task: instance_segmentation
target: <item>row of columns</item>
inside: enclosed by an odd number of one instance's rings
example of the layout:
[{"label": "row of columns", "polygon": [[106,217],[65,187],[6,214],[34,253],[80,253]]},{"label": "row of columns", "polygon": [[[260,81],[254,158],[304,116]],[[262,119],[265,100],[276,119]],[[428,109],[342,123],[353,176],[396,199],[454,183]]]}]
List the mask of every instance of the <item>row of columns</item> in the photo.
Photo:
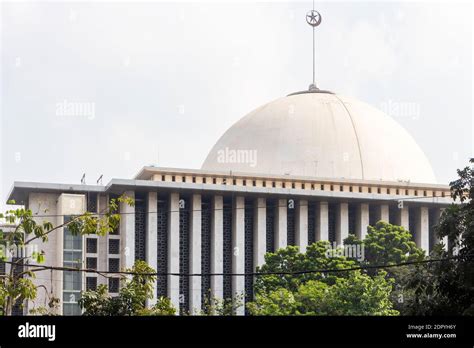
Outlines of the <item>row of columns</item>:
[{"label": "row of columns", "polygon": [[[245,222],[245,197],[236,196],[233,203],[232,236],[232,273],[245,273]],[[210,269],[212,273],[223,274],[223,215],[224,201],[221,195],[212,196],[211,221]],[[201,273],[201,195],[195,194],[191,196],[189,240],[189,273]],[[170,193],[169,198],[168,237],[168,253],[167,258],[168,272],[176,274],[180,273],[179,264],[179,193]],[[122,268],[131,268],[135,260],[135,235],[134,208],[122,202],[121,209],[122,214],[120,227],[122,244]],[[254,268],[263,264],[266,251],[266,198],[258,198],[255,202],[254,211],[253,256]],[[157,205],[158,193],[150,192],[147,199],[148,216],[146,230],[146,258],[150,266],[157,270]],[[295,206],[295,243],[304,253],[308,244],[308,200],[299,200]],[[275,250],[287,247],[287,217],[288,203],[286,199],[279,199],[275,212],[274,236]],[[418,246],[428,251],[429,245],[429,216],[427,207],[419,207],[416,215],[414,237]],[[335,238],[337,244],[342,244],[344,239],[349,236],[349,205],[346,201],[336,204]],[[315,206],[316,223],[315,228],[315,240],[329,240],[329,202],[319,202]],[[355,233],[361,240],[365,237],[369,223],[369,203],[359,203],[356,208]],[[189,282],[189,307],[195,313],[201,310],[201,276],[191,276]],[[168,296],[176,308],[180,307],[179,276],[167,275]],[[223,275],[211,276],[211,296],[223,299]],[[395,223],[409,229],[409,207],[401,207],[394,219]],[[236,276],[232,278],[232,288],[235,295],[244,293],[245,287],[244,277]],[[383,220],[389,222],[389,206],[385,204],[376,206],[376,221]],[[156,302],[156,285],[155,283],[154,299],[149,301],[150,306]],[[129,197],[134,197],[133,190],[125,193]],[[243,314],[244,310],[242,306],[236,314]]]}]

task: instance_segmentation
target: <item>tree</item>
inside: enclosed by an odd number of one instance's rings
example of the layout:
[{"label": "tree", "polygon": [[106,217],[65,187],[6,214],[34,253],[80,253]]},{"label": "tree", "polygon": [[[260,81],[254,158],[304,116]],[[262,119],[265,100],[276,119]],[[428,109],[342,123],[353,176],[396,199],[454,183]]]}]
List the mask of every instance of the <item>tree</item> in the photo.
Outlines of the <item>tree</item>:
[{"label": "tree", "polygon": [[[134,200],[126,196],[120,196],[119,198],[110,200],[109,207],[100,214],[96,214],[89,212],[75,216],[65,223],[55,226],[51,222],[45,221],[38,223],[31,210],[22,208],[9,210],[0,215],[0,219],[4,219],[8,223],[16,227],[10,232],[5,232],[0,229],[0,261],[11,263],[10,272],[0,277],[0,315],[11,315],[14,304],[18,301],[31,300],[36,299],[37,288],[33,281],[37,272],[47,270],[47,267],[41,265],[45,260],[45,251],[33,252],[30,256],[27,252],[29,246],[38,239],[46,243],[50,234],[62,228],[67,227],[73,235],[86,235],[91,234],[104,235],[115,230],[120,220],[120,215],[118,211],[118,203],[123,202],[130,205],[134,205]],[[17,255],[12,261],[7,261],[15,251]],[[34,265],[28,266],[30,260],[36,261]],[[16,204],[13,200],[8,204]],[[18,250],[21,251],[18,256]]]},{"label": "tree", "polygon": [[451,196],[455,202],[445,209],[442,214],[436,229],[439,239],[448,238],[447,250],[438,245],[431,256],[438,259],[449,259],[445,261],[419,265],[402,280],[407,284],[407,288],[416,294],[414,300],[407,304],[406,313],[414,315],[474,315],[474,221],[474,170],[473,165],[474,159],[470,159],[471,165],[457,171],[458,178],[450,183],[451,191]]},{"label": "tree", "polygon": [[393,309],[390,297],[392,287],[391,280],[386,280],[383,273],[372,278],[358,271],[351,271],[347,277],[338,277],[333,285],[317,280],[310,280],[301,284],[295,293],[282,287],[267,294],[257,294],[254,301],[248,305],[250,313],[254,315],[321,315],[325,316],[332,315],[399,315],[398,311]]},{"label": "tree", "polygon": [[[355,260],[350,260],[338,253],[329,254],[330,243],[326,241],[319,241],[307,247],[306,253],[299,253],[298,248],[291,246],[265,255],[265,264],[256,271],[260,273],[277,272],[288,272],[294,274],[282,274],[260,275],[256,277],[255,286],[255,300],[247,305],[249,312],[254,315],[398,315],[397,311],[392,309],[390,298],[393,280],[387,279],[385,272],[372,277],[357,270],[341,272],[320,272],[320,270],[338,270],[352,268],[358,265]],[[297,274],[309,270],[314,272]]]},{"label": "tree", "polygon": [[118,296],[112,297],[108,295],[107,287],[104,285],[99,285],[97,290],[83,292],[79,304],[84,311],[84,315],[88,316],[92,315],[97,316],[120,316],[143,315],[173,315],[177,312],[167,297],[161,297],[151,309],[146,308],[146,301],[153,298],[153,284],[156,280],[156,275],[151,275],[156,271],[143,261],[140,260],[135,262],[133,268],[126,270],[134,275],[129,279],[125,278],[126,284],[120,288]]},{"label": "tree", "polygon": [[[305,253],[300,253],[298,247],[294,246],[290,246],[278,250],[274,253],[267,253],[265,256],[265,264],[257,268],[257,273],[286,272],[292,273],[310,270],[333,269],[342,269],[356,266],[356,261],[346,259],[344,256],[327,257],[326,253],[330,246],[329,241],[319,241],[308,246]],[[319,280],[328,284],[334,284],[337,278],[347,276],[343,273],[332,273],[324,274],[320,272],[312,272],[314,273],[279,275],[281,274],[269,275],[262,275],[256,277],[254,288],[255,292],[270,292],[281,288],[285,288],[293,292],[297,291],[300,285],[310,280]]]}]

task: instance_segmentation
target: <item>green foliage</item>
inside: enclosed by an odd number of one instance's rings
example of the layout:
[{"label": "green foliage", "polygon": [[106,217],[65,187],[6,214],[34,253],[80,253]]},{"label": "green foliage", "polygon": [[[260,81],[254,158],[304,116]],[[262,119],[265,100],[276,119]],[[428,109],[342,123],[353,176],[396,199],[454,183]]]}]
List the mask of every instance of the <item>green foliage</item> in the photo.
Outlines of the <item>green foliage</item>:
[{"label": "green foliage", "polygon": [[[349,260],[342,256],[330,257],[326,257],[326,252],[330,246],[329,241],[319,241],[307,247],[306,253],[299,253],[298,247],[294,246],[290,246],[278,250],[274,253],[267,253],[265,256],[265,264],[261,267],[257,268],[257,272],[265,273],[272,272],[298,272],[310,270],[333,269],[341,269],[353,267],[356,265],[355,261]],[[284,275],[266,275],[256,277],[255,284],[255,292],[270,292],[282,288],[288,289],[288,291],[296,292],[300,285],[310,280],[318,280],[330,285],[334,284],[337,278],[347,276],[343,273],[338,273],[324,274],[320,272],[315,272],[296,275],[292,274]]]},{"label": "green foliage", "polygon": [[235,314],[238,308],[242,307],[244,302],[244,298],[242,294],[238,294],[233,298],[223,299],[215,297],[205,298],[204,303],[201,310],[200,315],[208,315],[227,316],[231,316]]},{"label": "green foliage", "polygon": [[[43,250],[33,252],[28,255],[28,246],[37,240],[47,244],[49,234],[66,227],[74,234],[86,235],[91,234],[104,235],[117,229],[120,219],[118,212],[119,203],[135,204],[132,198],[123,195],[118,198],[110,200],[108,209],[105,213],[95,214],[89,212],[76,216],[62,224],[55,226],[50,222],[45,220],[40,221],[40,217],[33,214],[31,210],[22,208],[7,210],[4,214],[0,214],[0,218],[15,228],[7,232],[0,230],[0,261],[8,261],[9,255],[14,251],[20,250],[21,254],[12,261],[10,273],[0,278],[0,314],[10,315],[14,304],[18,300],[33,300],[36,296],[36,286],[31,280],[35,272],[44,271],[42,267],[25,267],[24,271],[12,272],[33,260],[35,264],[42,264],[45,260],[45,254]],[[13,200],[8,204],[16,204]]]},{"label": "green foliage", "polygon": [[274,253],[267,253],[265,257],[266,264],[256,270],[259,272],[296,272],[296,274],[282,275],[278,274],[257,276],[255,282],[255,300],[247,305],[249,312],[254,315],[399,315],[393,308],[390,298],[393,280],[387,279],[384,272],[373,277],[359,271],[337,272],[319,272],[298,274],[298,272],[310,270],[345,269],[357,266],[356,261],[348,259],[341,254],[335,253],[328,257],[327,253],[330,243],[326,241],[319,241],[307,247],[306,253],[299,253],[297,247],[291,246],[278,250]]},{"label": "green foliage", "polygon": [[453,257],[457,255],[458,259],[421,265],[414,267],[403,276],[402,280],[406,292],[411,295],[406,302],[404,309],[404,314],[413,315],[474,315],[474,206],[474,169],[472,165],[474,159],[470,159],[471,166],[458,171],[458,179],[450,183],[452,198],[458,201],[445,209],[436,228],[439,238],[448,237],[448,251],[443,250],[439,245],[430,256],[436,259]]},{"label": "green foliage", "polygon": [[83,292],[78,304],[84,309],[84,315],[105,316],[120,316],[143,315],[174,315],[176,310],[167,298],[161,298],[150,310],[145,307],[146,301],[153,298],[153,284],[156,279],[155,275],[149,275],[156,272],[143,261],[140,260],[135,262],[133,268],[126,271],[135,273],[129,279],[125,278],[126,284],[120,288],[118,296],[112,297],[108,295],[107,287],[104,285],[99,285],[96,291],[87,291]]},{"label": "green foliage", "polygon": [[310,280],[300,285],[296,292],[282,288],[263,294],[257,294],[254,302],[248,304],[248,309],[252,315],[351,315],[399,315],[398,311],[393,310],[390,295],[393,281],[385,279],[384,274],[377,275],[373,278],[358,271],[349,272],[348,277],[339,277],[332,286],[317,280]]}]

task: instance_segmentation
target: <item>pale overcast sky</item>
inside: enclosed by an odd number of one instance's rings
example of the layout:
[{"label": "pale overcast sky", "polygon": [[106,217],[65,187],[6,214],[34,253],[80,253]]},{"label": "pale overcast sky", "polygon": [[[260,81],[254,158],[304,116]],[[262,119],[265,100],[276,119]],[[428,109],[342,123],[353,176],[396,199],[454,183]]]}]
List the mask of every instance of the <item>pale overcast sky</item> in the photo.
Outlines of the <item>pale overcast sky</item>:
[{"label": "pale overcast sky", "polygon": [[[262,104],[295,91],[306,89],[311,81],[311,28],[305,23],[305,14],[312,6],[311,2],[198,2],[189,3],[155,2],[97,2],[81,3],[59,2],[2,2],[1,7],[1,44],[0,197],[2,206],[14,181],[31,181],[79,183],[84,171],[88,183],[94,183],[101,173],[106,184],[111,178],[131,178],[144,164],[198,169],[212,146],[223,132],[240,118]],[[470,2],[318,2],[315,7],[322,13],[323,22],[317,29],[317,81],[320,88],[352,96],[385,110],[412,134],[431,162],[439,183],[448,183],[473,153],[472,91],[473,9]],[[90,114],[64,115],[60,108],[65,102],[94,108]],[[397,106],[409,107],[408,115],[398,112]]]}]

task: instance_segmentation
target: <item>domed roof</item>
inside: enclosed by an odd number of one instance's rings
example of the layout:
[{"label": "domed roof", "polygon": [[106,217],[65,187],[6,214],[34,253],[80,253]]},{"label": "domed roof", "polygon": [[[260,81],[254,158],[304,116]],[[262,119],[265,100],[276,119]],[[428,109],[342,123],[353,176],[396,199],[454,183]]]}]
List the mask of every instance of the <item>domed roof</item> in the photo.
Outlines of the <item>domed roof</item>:
[{"label": "domed roof", "polygon": [[282,175],[305,176],[318,178],[353,179],[390,181],[408,180],[417,183],[437,183],[429,162],[420,148],[407,131],[386,114],[363,102],[350,98],[322,91],[297,93],[275,100],[256,109],[241,119],[225,132],[211,150],[202,166],[202,170],[217,171],[227,171],[273,175]]}]

